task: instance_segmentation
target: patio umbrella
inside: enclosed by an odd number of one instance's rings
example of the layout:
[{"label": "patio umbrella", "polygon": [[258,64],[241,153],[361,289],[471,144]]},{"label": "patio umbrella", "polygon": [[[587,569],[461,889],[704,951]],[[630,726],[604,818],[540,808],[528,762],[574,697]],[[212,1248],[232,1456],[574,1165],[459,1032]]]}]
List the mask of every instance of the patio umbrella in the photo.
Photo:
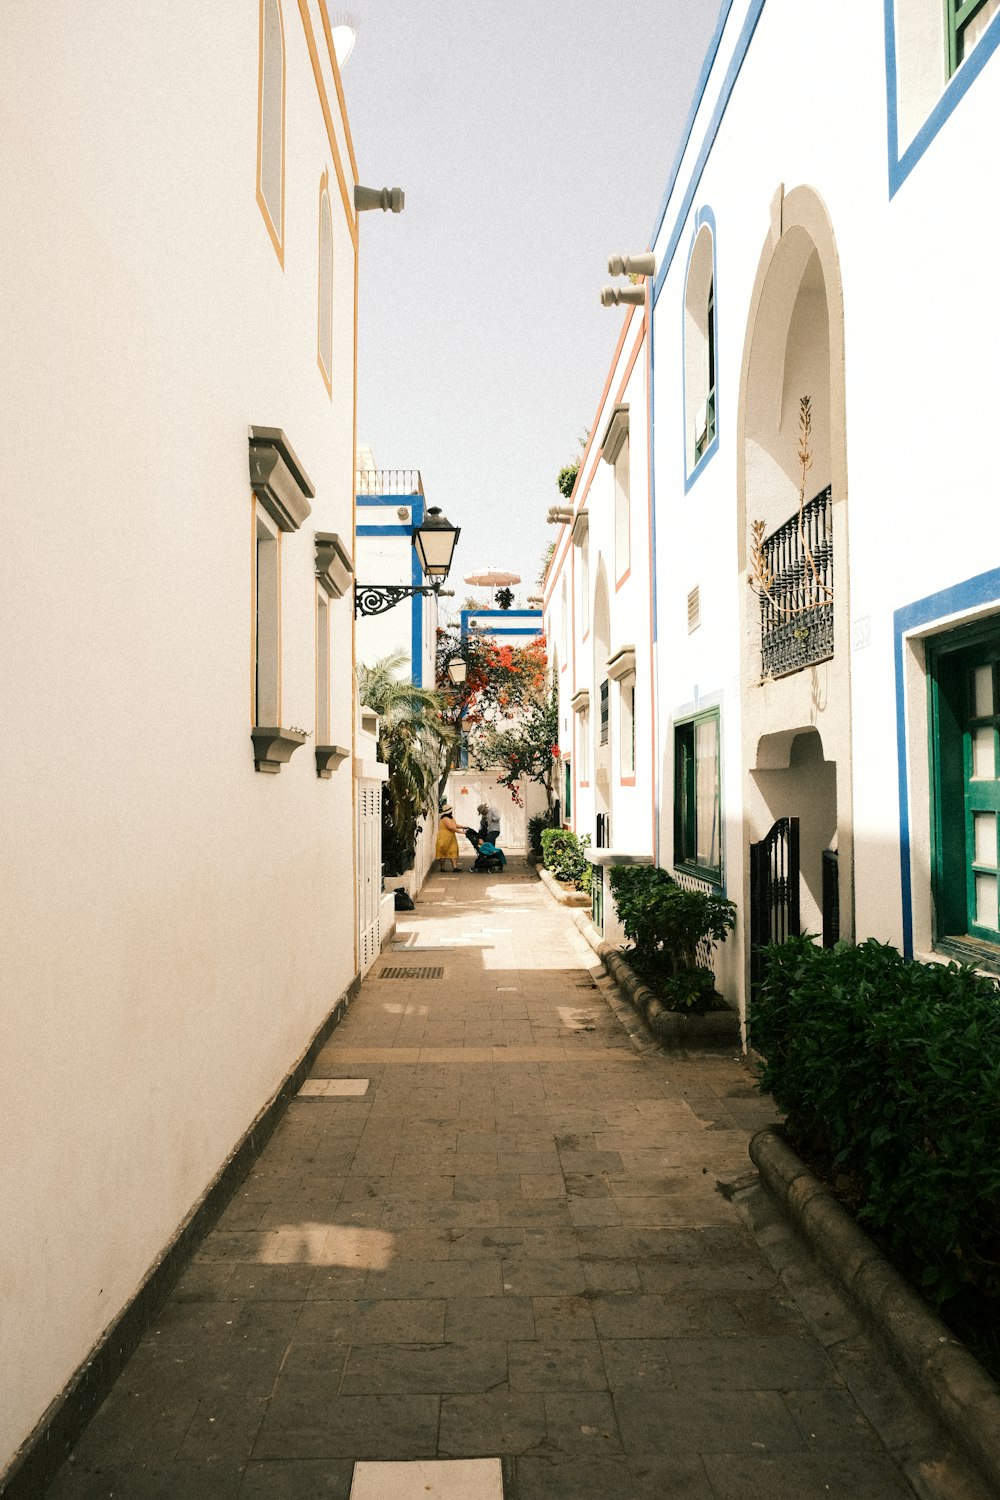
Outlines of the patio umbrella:
[{"label": "patio umbrella", "polygon": [[469,585],[491,588],[521,583],[521,576],[513,573],[492,569],[474,573],[464,578],[464,582]]}]

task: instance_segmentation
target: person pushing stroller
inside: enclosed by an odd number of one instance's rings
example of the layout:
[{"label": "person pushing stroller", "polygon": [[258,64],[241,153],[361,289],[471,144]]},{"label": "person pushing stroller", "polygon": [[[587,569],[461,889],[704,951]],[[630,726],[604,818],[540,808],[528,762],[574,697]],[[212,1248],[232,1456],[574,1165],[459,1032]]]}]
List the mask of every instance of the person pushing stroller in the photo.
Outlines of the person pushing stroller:
[{"label": "person pushing stroller", "polygon": [[481,818],[479,831],[467,827],[464,831],[468,841],[476,851],[476,859],[472,867],[473,871],[479,873],[499,873],[506,865],[506,858],[498,843],[500,820],[496,809],[486,802],[477,807]]}]

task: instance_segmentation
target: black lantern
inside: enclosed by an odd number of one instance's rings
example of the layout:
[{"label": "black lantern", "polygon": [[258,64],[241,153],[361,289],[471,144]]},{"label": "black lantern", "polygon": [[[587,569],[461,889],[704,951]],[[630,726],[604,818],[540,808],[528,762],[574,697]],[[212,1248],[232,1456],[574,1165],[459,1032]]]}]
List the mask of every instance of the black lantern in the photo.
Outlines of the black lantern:
[{"label": "black lantern", "polygon": [[412,540],[423,573],[428,578],[442,580],[447,577],[460,531],[445,518],[438,507],[430,507],[422,524],[414,531]]},{"label": "black lantern", "polygon": [[467,680],[468,664],[464,657],[456,655],[447,662],[447,672],[452,683],[456,686],[462,686]]},{"label": "black lantern", "polygon": [[424,521],[413,533],[412,541],[423,575],[431,581],[425,585],[381,584],[356,584],[355,589],[355,613],[363,616],[383,613],[404,599],[425,594],[439,594],[443,583],[449,572],[460,529],[452,525],[437,507],[430,507]]}]

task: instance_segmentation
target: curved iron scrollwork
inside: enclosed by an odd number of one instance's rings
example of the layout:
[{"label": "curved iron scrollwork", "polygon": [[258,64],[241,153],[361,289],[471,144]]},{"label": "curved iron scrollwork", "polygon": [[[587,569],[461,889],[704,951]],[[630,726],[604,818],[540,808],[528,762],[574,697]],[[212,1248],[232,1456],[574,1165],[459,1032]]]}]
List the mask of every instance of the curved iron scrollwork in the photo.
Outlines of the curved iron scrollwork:
[{"label": "curved iron scrollwork", "polygon": [[420,594],[435,593],[439,590],[432,586],[364,584],[355,586],[355,614],[362,616],[371,616],[386,612],[404,599]]}]

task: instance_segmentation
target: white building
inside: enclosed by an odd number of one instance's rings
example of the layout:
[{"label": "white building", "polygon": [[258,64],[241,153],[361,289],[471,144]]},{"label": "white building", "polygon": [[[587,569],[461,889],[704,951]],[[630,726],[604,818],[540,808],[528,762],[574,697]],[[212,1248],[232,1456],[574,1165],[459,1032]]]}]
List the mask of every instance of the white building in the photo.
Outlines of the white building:
[{"label": "white building", "polygon": [[[1000,527],[995,514],[996,465],[989,441],[973,435],[969,410],[990,412],[1000,381],[994,350],[1000,331],[1000,294],[987,274],[977,278],[974,316],[959,291],[966,268],[990,265],[997,245],[990,148],[1000,122],[1000,18],[995,0],[967,7],[927,0],[885,0],[877,27],[871,9],[765,0],[725,0],[650,242],[656,266],[646,285],[652,485],[653,616],[656,676],[656,861],[737,901],[741,926],[719,953],[719,984],[745,1014],[755,899],[761,939],[795,919],[779,897],[795,819],[800,848],[799,917],[803,931],[889,941],[922,957],[959,954],[995,968],[1000,949],[997,817],[1000,812]],[[773,846],[752,880],[750,852],[773,832]],[[591,716],[588,754],[600,754],[592,705],[576,700]],[[579,806],[578,828],[602,809]],[[810,431],[800,429],[806,397]]]},{"label": "white building", "polygon": [[[994,467],[986,446],[955,440],[949,431],[956,390],[974,388],[987,407],[999,377],[989,350],[1000,329],[1000,296],[985,285],[973,327],[941,295],[954,271],[954,222],[961,217],[963,257],[989,262],[997,242],[996,218],[979,189],[991,165],[983,154],[1000,118],[994,4],[949,27],[938,5],[886,1],[884,29],[872,34],[867,14],[756,0],[724,7],[688,132],[653,235],[653,419],[661,748],[681,797],[684,716],[718,725],[721,842],[689,850],[697,867],[706,854],[742,912],[743,961],[730,951],[737,992],[745,995],[752,897],[750,849],[781,817],[798,817],[801,843],[801,924],[806,931],[822,930],[824,850],[837,851],[840,935],[874,936],[927,956],[955,939],[996,947],[998,932],[994,660],[1000,641],[983,617],[1000,609],[1000,526],[991,522]],[[755,520],[768,541],[772,604],[746,585]],[[798,524],[800,402],[811,399],[811,466],[805,476],[804,549]],[[679,818],[661,818],[660,856],[677,864]],[[979,759],[956,790],[949,767],[963,740]],[[701,400],[708,398],[714,430],[700,455],[695,451]],[[701,627],[688,631],[685,600],[699,588]],[[838,917],[828,884],[827,929]]]},{"label": "white building", "polygon": [[9,212],[0,289],[8,434],[0,642],[9,742],[3,790],[2,1069],[0,1472],[24,1443],[23,1464],[48,1462],[31,1438],[53,1433],[57,1459],[207,1215],[217,1208],[300,1076],[311,1046],[355,988],[371,935],[358,920],[364,864],[353,856],[381,776],[370,737],[355,733],[352,585],[357,174],[326,2],[97,7],[70,0],[51,11],[8,5],[0,13],[6,135],[0,177]]},{"label": "white building", "polygon": [[[427,517],[427,506],[419,469],[377,469],[368,449],[359,450],[359,465],[356,476],[356,552],[357,580],[364,610],[363,585],[411,587],[426,587],[412,535]],[[404,674],[417,685],[434,687],[438,598],[430,592],[403,598],[382,613],[359,615],[356,642],[358,660],[368,666],[387,657],[402,653],[408,661]]]}]

